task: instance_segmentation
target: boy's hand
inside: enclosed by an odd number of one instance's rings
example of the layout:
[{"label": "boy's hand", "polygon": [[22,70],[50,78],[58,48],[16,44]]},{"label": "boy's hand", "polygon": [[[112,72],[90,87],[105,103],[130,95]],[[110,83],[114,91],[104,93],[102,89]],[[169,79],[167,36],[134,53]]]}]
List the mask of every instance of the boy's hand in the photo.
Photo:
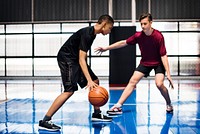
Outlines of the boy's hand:
[{"label": "boy's hand", "polygon": [[92,89],[98,87],[99,85],[92,81],[88,81],[86,88],[87,89],[91,90]]},{"label": "boy's hand", "polygon": [[103,47],[97,47],[96,49],[95,47],[95,52],[96,54],[101,56],[102,53],[106,51]]},{"label": "boy's hand", "polygon": [[172,80],[170,76],[167,76],[167,78],[169,82],[169,88],[170,86],[173,90],[174,88],[174,86]]}]

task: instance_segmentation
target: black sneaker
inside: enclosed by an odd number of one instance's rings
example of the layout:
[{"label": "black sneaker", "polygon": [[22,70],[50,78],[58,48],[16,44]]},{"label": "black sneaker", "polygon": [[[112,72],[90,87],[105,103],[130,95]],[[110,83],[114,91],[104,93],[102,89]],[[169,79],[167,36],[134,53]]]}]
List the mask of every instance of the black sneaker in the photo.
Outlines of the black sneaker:
[{"label": "black sneaker", "polygon": [[45,121],[41,120],[39,121],[39,125],[38,129],[43,130],[53,131],[57,131],[61,129],[62,128],[52,123],[52,121]]},{"label": "black sneaker", "polygon": [[110,117],[108,117],[102,114],[103,113],[95,114],[93,112],[92,117],[92,121],[97,121],[108,122],[112,121],[112,118]]}]

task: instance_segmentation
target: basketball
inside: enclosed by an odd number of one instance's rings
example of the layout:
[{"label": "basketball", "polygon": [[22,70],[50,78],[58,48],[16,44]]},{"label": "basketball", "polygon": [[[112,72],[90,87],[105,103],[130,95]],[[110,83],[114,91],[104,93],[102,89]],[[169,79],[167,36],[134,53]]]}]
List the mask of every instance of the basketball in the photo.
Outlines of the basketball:
[{"label": "basketball", "polygon": [[90,103],[95,106],[99,106],[98,107],[102,106],[106,104],[109,98],[109,95],[107,91],[104,87],[99,86],[95,88],[90,90],[89,95],[88,93],[88,98]]}]

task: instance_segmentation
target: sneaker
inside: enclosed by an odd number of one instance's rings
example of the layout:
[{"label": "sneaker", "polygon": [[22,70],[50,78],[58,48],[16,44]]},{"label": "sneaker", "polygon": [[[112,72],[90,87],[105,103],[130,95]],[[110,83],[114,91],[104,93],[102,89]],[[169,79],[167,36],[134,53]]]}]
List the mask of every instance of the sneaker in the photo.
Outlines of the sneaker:
[{"label": "sneaker", "polygon": [[95,114],[93,112],[92,117],[92,121],[97,121],[108,122],[112,121],[112,118],[110,117],[108,117],[102,114],[103,113]]},{"label": "sneaker", "polygon": [[119,115],[123,113],[122,110],[122,108],[114,106],[109,110],[108,109],[107,114],[112,115]]},{"label": "sneaker", "polygon": [[39,127],[37,127],[41,130],[55,131],[57,131],[61,129],[62,128],[52,123],[52,121],[46,121],[40,120],[39,123]]},{"label": "sneaker", "polygon": [[173,106],[171,105],[167,105],[166,108],[166,112],[169,113],[173,113]]}]

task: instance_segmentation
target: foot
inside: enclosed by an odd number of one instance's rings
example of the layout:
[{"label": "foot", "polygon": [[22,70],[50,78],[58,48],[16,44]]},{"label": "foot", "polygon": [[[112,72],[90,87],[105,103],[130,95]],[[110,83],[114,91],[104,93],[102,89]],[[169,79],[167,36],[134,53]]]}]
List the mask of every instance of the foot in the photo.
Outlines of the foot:
[{"label": "foot", "polygon": [[108,117],[104,115],[101,113],[97,114],[93,113],[92,116],[92,121],[97,121],[108,122],[112,121],[112,118],[110,117]]},{"label": "foot", "polygon": [[62,128],[52,123],[52,121],[46,121],[40,120],[39,123],[39,127],[37,127],[41,130],[55,131],[57,131],[61,129]]},{"label": "foot", "polygon": [[114,105],[111,109],[107,111],[107,114],[112,115],[119,115],[123,113],[122,110],[122,108],[121,107],[117,107]]},{"label": "foot", "polygon": [[173,113],[173,106],[171,105],[167,105],[166,108],[166,112],[169,113]]}]

